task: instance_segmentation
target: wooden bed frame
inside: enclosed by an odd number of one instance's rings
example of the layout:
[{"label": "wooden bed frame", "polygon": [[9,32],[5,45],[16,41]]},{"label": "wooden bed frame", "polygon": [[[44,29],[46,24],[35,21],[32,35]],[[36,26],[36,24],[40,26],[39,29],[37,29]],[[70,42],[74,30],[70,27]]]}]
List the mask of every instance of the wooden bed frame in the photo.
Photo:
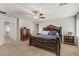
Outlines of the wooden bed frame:
[{"label": "wooden bed frame", "polygon": [[61,31],[61,27],[57,27],[53,25],[49,25],[49,26],[43,28],[44,31],[57,31],[59,34],[61,38],[61,39],[57,39],[59,38],[55,39],[57,40],[53,39],[47,40],[45,41],[38,38],[34,36],[31,36],[30,38],[30,42],[29,40],[30,45],[40,47],[44,49],[49,50],[56,53],[57,56],[60,56],[60,54],[61,42],[62,36]]}]

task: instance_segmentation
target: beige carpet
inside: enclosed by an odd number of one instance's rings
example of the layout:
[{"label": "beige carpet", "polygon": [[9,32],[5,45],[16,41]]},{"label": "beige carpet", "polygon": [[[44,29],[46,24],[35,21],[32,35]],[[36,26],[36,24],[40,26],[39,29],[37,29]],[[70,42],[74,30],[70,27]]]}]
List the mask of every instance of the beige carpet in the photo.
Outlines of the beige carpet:
[{"label": "beige carpet", "polygon": [[[9,39],[10,40],[6,40],[6,43],[4,45],[0,46],[0,55],[5,56],[56,56],[55,53],[49,52],[51,51],[46,51],[46,50],[35,47],[31,46],[29,46],[29,41],[28,40],[23,42],[18,41],[14,41]],[[61,49],[61,56],[79,56],[79,49],[75,46],[64,44],[62,44]]]}]

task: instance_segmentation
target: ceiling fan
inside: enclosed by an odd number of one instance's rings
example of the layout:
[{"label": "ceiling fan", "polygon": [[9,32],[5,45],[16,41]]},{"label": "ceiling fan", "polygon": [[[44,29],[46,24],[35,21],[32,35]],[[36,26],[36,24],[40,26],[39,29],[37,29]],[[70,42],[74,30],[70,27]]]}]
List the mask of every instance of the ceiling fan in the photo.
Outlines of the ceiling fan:
[{"label": "ceiling fan", "polygon": [[40,19],[44,19],[45,18],[45,14],[44,10],[38,8],[38,9],[30,11],[32,13],[30,13],[26,16],[31,17],[32,17],[36,20]]}]

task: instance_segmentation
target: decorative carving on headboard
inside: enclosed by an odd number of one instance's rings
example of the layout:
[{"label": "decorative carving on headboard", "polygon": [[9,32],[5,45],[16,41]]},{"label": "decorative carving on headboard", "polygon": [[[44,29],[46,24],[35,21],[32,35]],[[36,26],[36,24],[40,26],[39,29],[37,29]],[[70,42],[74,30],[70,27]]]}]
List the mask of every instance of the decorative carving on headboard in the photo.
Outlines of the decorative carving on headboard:
[{"label": "decorative carving on headboard", "polygon": [[52,25],[46,26],[48,27],[43,27],[43,30],[46,31],[59,31],[61,29],[57,27],[51,24]]}]

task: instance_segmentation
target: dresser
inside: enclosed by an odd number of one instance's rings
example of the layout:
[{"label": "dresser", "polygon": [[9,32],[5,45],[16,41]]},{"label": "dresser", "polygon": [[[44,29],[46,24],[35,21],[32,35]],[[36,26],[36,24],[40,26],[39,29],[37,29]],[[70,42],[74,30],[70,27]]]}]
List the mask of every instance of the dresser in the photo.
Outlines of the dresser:
[{"label": "dresser", "polygon": [[27,27],[23,27],[20,29],[21,41],[24,41],[30,38],[30,29],[26,28]]},{"label": "dresser", "polygon": [[66,36],[68,35],[64,36],[64,42],[65,44],[69,44],[74,45],[74,36]]}]

